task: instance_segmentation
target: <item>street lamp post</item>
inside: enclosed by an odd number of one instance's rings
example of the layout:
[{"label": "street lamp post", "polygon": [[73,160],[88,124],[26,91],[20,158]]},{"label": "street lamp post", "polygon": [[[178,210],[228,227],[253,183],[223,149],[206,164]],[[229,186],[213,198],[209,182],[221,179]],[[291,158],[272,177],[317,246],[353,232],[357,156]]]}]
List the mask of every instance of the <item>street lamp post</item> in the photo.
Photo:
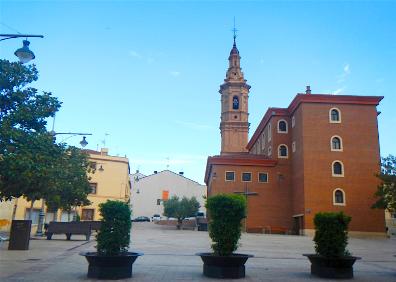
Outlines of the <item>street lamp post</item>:
[{"label": "street lamp post", "polygon": [[[75,136],[83,136],[83,138],[80,142],[81,147],[85,147],[88,143],[86,140],[86,136],[91,135],[93,135],[91,133],[87,133],[65,132],[56,132],[54,130],[50,131],[51,136],[62,135],[72,135],[62,140],[63,141],[64,141]],[[42,203],[41,208],[39,214],[39,219],[36,234],[36,236],[43,236],[43,230],[45,214],[44,210],[45,208],[45,199],[42,199]],[[74,221],[75,219],[73,215]]]},{"label": "street lamp post", "polygon": [[37,35],[21,34],[0,34],[0,41],[2,41],[15,38],[27,38],[25,39],[27,40],[23,40],[23,47],[16,50],[14,53],[19,59],[21,63],[26,63],[30,61],[35,58],[34,54],[29,48],[30,43],[27,39],[28,38],[33,37],[42,38],[45,36],[41,35]]}]

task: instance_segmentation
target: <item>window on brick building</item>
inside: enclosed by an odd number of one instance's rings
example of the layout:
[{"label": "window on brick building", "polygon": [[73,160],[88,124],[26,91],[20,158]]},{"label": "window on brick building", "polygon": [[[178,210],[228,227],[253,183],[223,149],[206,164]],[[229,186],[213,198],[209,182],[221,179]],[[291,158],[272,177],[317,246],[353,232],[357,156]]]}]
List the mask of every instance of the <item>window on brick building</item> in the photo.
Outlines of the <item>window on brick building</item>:
[{"label": "window on brick building", "polygon": [[268,142],[271,141],[271,125],[269,122],[268,126],[268,130],[267,134],[268,138]]},{"label": "window on brick building", "polygon": [[225,174],[225,180],[228,181],[235,181],[235,172],[233,171],[226,171]]},{"label": "window on brick building", "polygon": [[292,152],[294,153],[296,150],[296,143],[294,140],[292,143]]},{"label": "window on brick building", "polygon": [[338,161],[334,161],[332,164],[332,175],[335,176],[344,176],[344,170],[342,162]]},{"label": "window on brick building", "polygon": [[292,116],[292,128],[296,127],[295,126],[295,116]]},{"label": "window on brick building", "polygon": [[97,183],[90,183],[90,187],[91,189],[90,194],[96,194],[97,192]]},{"label": "window on brick building", "polygon": [[341,114],[340,110],[336,108],[332,108],[331,110],[330,108],[329,114],[330,122],[333,123],[340,123],[341,121]]},{"label": "window on brick building", "polygon": [[336,205],[345,205],[345,194],[343,190],[338,188],[335,190],[334,191],[333,200],[333,204]]},{"label": "window on brick building", "polygon": [[243,172],[242,175],[242,182],[251,182],[252,178],[252,173],[250,172]]},{"label": "window on brick building", "polygon": [[280,146],[279,144],[278,151],[278,157],[281,158],[287,158],[288,156],[288,149],[286,145],[282,144]]},{"label": "window on brick building", "polygon": [[84,220],[94,220],[94,209],[82,209],[81,219]]},{"label": "window on brick building", "polygon": [[258,176],[258,181],[261,183],[268,183],[268,173],[259,173]]},{"label": "window on brick building", "polygon": [[331,150],[334,151],[342,151],[342,139],[338,136],[333,136],[331,139]]},{"label": "window on brick building", "polygon": [[272,153],[272,149],[270,145],[268,148],[268,155],[269,157]]},{"label": "window on brick building", "polygon": [[278,123],[278,133],[286,133],[288,132],[288,128],[287,123],[285,120],[279,120]]}]

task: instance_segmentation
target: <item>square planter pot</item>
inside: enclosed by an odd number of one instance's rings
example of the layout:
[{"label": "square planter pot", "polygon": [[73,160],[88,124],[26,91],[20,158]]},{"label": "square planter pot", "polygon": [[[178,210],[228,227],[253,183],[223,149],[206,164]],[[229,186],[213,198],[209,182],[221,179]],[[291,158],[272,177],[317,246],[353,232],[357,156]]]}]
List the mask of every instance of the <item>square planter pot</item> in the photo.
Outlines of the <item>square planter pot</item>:
[{"label": "square planter pot", "polygon": [[349,279],[353,278],[353,265],[357,259],[361,259],[360,257],[348,256],[342,257],[338,257],[330,258],[315,254],[303,254],[310,260],[311,264],[311,274],[322,278],[345,279]]},{"label": "square planter pot", "polygon": [[200,256],[204,263],[203,268],[203,274],[208,277],[215,278],[223,278],[234,279],[241,278],[245,277],[245,264],[248,258],[253,257],[253,255],[243,254],[233,254],[229,256],[218,256],[211,253],[199,253],[195,255]]},{"label": "square planter pot", "polygon": [[139,253],[129,252],[123,253],[117,256],[101,256],[96,252],[83,252],[79,254],[85,257],[89,264],[87,278],[106,279],[119,279],[128,278],[132,277],[132,266],[136,259],[143,254]]}]

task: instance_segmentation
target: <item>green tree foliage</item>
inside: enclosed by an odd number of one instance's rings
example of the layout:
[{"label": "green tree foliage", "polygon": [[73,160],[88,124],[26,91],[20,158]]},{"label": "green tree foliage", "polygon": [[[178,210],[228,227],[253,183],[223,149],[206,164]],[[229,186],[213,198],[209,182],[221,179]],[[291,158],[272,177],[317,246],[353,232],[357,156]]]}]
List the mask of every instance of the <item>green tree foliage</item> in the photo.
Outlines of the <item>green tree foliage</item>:
[{"label": "green tree foliage", "polygon": [[170,199],[164,202],[164,215],[168,217],[173,217],[178,219],[178,223],[177,228],[180,228],[183,219],[189,217],[195,216],[200,206],[200,205],[196,198],[194,197],[190,198],[184,197],[180,199],[176,196],[172,196]]},{"label": "green tree foliage", "polygon": [[108,200],[107,202],[99,205],[100,211],[102,217],[100,229],[97,236],[97,250],[99,255],[110,256],[118,255],[123,252],[127,252],[128,250],[130,239],[131,219],[131,212],[127,203]]},{"label": "green tree foliage", "polygon": [[316,253],[325,257],[340,257],[345,256],[350,254],[346,249],[348,242],[348,226],[351,220],[351,217],[346,215],[341,212],[336,213],[334,212],[325,212],[321,213],[317,213],[314,218],[315,232],[314,240],[315,244],[315,249]]},{"label": "green tree foliage", "polygon": [[[56,210],[61,209],[68,212],[72,211],[73,207],[89,205],[90,203],[86,196],[91,192],[91,188],[89,184],[89,180],[88,173],[95,172],[88,159],[88,155],[76,147],[64,147],[64,152],[60,159],[56,160],[59,167],[57,171],[56,185],[52,189],[50,194],[45,198],[48,209],[55,211]],[[62,147],[65,144],[61,144]]]},{"label": "green tree foliage", "polygon": [[16,197],[24,196],[27,200],[34,201],[42,198],[48,200],[48,207],[56,211],[58,207],[68,210],[71,205],[82,205],[88,203],[87,196],[90,190],[86,173],[89,171],[87,155],[83,153],[78,148],[68,147],[64,144],[56,144],[54,138],[46,129],[46,119],[55,115],[62,104],[50,93],[39,94],[36,88],[27,86],[38,79],[38,71],[34,65],[23,65],[19,63],[12,63],[6,60],[0,60],[0,200],[9,200]]},{"label": "green tree foliage", "polygon": [[376,176],[381,180],[381,184],[379,185],[375,195],[379,199],[373,204],[372,208],[376,208],[385,209],[391,212],[396,212],[396,157],[392,155],[388,155],[390,156],[382,158],[381,167],[381,172]]},{"label": "green tree foliage", "polygon": [[207,199],[206,207],[210,218],[209,225],[209,235],[213,241],[212,248],[216,255],[225,256],[229,256],[237,249],[239,240],[241,235],[241,220],[246,217],[246,199],[242,195],[224,194],[217,194],[219,195],[212,196]]},{"label": "green tree foliage", "polygon": [[60,107],[60,102],[49,93],[38,94],[37,89],[26,86],[38,79],[38,72],[34,65],[26,66],[19,63],[11,63],[6,60],[0,60],[0,184],[0,199],[10,199],[24,195],[28,200],[35,200],[44,196],[46,190],[53,185],[54,160],[61,155],[61,151],[46,130],[46,118],[53,116]]}]

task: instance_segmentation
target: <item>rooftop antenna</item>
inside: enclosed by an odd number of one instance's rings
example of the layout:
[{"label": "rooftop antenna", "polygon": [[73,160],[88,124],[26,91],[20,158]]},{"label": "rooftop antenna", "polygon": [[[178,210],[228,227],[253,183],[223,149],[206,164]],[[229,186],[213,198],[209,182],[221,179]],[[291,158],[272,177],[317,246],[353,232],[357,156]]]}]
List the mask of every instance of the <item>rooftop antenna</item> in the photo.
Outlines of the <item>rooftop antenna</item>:
[{"label": "rooftop antenna", "polygon": [[170,166],[170,158],[168,157],[166,157],[167,162],[166,167],[168,170]]},{"label": "rooftop antenna", "polygon": [[104,139],[102,141],[103,146],[105,149],[106,145],[106,136],[107,136],[111,135],[107,133],[104,134]]},{"label": "rooftop antenna", "polygon": [[232,28],[233,34],[234,46],[236,46],[236,42],[237,32],[239,30],[236,29],[235,20],[235,15],[234,18],[234,25],[233,30]]}]

